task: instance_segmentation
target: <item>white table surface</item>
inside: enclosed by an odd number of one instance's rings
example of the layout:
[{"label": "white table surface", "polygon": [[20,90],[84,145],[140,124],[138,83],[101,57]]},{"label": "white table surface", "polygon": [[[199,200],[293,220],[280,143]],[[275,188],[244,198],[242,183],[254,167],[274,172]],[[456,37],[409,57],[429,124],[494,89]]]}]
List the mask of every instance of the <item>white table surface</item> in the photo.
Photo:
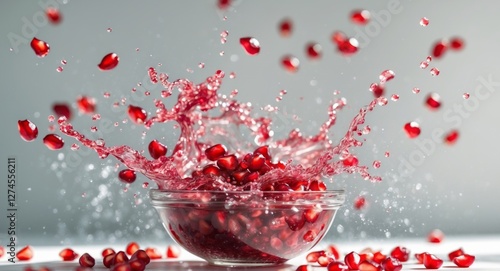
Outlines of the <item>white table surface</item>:
[{"label": "white table surface", "polygon": [[[387,253],[397,245],[404,246],[411,250],[412,257],[409,262],[404,263],[403,270],[428,270],[421,264],[417,264],[414,258],[414,253],[425,252],[435,254],[445,261],[443,265],[439,270],[444,270],[448,271],[457,270],[465,271],[496,270],[500,271],[500,236],[474,236],[447,238],[440,244],[432,244],[420,239],[359,240],[350,242],[332,242],[344,255],[352,251],[359,251],[367,247]],[[183,250],[179,259],[165,259],[152,261],[145,270],[190,270],[194,271],[209,270],[260,270],[295,271],[298,265],[306,264],[305,256],[300,256],[280,266],[264,267],[226,267],[212,266]],[[30,261],[13,264],[8,262],[5,254],[0,260],[0,270],[11,271],[23,270],[28,266],[38,268],[43,266],[48,267],[53,271],[73,271],[78,264],[77,260],[73,262],[62,262],[58,254],[65,247],[53,246],[33,246],[34,256]],[[93,270],[109,270],[102,265],[101,252],[104,247],[111,247],[117,250],[124,250],[125,244],[109,246],[104,245],[94,246],[71,246],[79,255],[87,252],[96,257],[96,265]],[[447,253],[462,247],[466,253],[476,255],[476,260],[470,268],[459,268],[447,259]],[[164,254],[167,247],[150,244],[142,244],[138,242],[142,249],[148,246],[155,247]],[[324,249],[329,243],[321,243],[313,249]],[[313,270],[326,270],[326,268],[317,266]]]}]

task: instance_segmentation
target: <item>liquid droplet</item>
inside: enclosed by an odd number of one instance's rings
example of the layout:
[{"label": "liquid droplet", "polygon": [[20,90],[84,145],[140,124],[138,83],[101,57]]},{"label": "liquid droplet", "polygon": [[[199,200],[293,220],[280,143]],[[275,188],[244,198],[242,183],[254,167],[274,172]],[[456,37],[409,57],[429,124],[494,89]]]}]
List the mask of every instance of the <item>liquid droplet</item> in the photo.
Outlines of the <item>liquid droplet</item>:
[{"label": "liquid droplet", "polygon": [[406,123],[404,126],[404,129],[408,137],[412,139],[412,138],[416,138],[421,132],[421,130],[418,123],[413,121],[413,122]]},{"label": "liquid droplet", "polygon": [[443,40],[435,43],[432,50],[432,56],[436,58],[438,58],[442,57],[447,50],[448,48],[448,42],[444,40]]},{"label": "liquid droplet", "polygon": [[321,45],[317,43],[312,42],[306,45],[306,55],[311,59],[319,59],[322,55],[322,49]]},{"label": "liquid droplet", "polygon": [[103,95],[104,98],[108,98],[112,95],[108,92],[104,92]]},{"label": "liquid droplet", "polygon": [[78,144],[74,143],[71,145],[71,150],[75,151],[79,149],[80,147]]},{"label": "liquid droplet", "polygon": [[459,50],[463,49],[464,45],[464,41],[463,39],[458,37],[455,37],[450,40],[450,48],[453,50]]},{"label": "liquid droplet", "polygon": [[377,160],[373,162],[373,168],[376,168],[377,169],[381,167],[381,162]]},{"label": "liquid droplet", "polygon": [[35,53],[38,57],[44,57],[48,54],[50,50],[50,46],[44,41],[40,40],[35,37],[35,38],[32,39],[31,44],[30,44]]},{"label": "liquid droplet", "polygon": [[95,99],[90,97],[85,96],[81,96],[81,97],[77,99],[77,104],[79,111],[85,114],[90,114],[94,113],[96,108],[95,103]]},{"label": "liquid droplet", "polygon": [[112,31],[112,28],[108,28],[105,30],[109,33],[113,32]]},{"label": "liquid droplet", "polygon": [[48,121],[50,122],[54,122],[55,118],[55,116],[51,115],[48,116]]},{"label": "liquid droplet", "polygon": [[61,149],[64,145],[64,141],[59,135],[55,134],[47,134],[43,139],[43,143],[51,150],[56,150]]},{"label": "liquid droplet", "polygon": [[198,66],[201,70],[202,69],[205,67],[205,63],[201,62],[203,63],[199,63]]},{"label": "liquid droplet", "polygon": [[18,123],[18,130],[20,135],[22,139],[28,142],[30,142],[37,138],[38,134],[38,129],[36,125],[29,120],[25,119],[27,120],[19,120]]},{"label": "liquid droplet", "polygon": [[369,88],[369,89],[373,94],[375,98],[379,98],[379,97],[383,96],[385,90],[383,86],[376,83],[372,83]]},{"label": "liquid droplet", "polygon": [[225,44],[227,41],[227,37],[229,34],[227,30],[225,30],[221,32],[220,37],[221,44]]},{"label": "liquid droplet", "polygon": [[430,73],[432,76],[438,76],[440,74],[440,70],[439,69],[434,67],[435,68],[431,68]]},{"label": "liquid droplet", "polygon": [[400,95],[394,94],[391,96],[391,99],[394,101],[398,101],[400,97],[398,96]]},{"label": "liquid droplet", "polygon": [[224,10],[228,9],[231,5],[232,0],[218,0],[217,5],[220,10]]},{"label": "liquid droplet", "polygon": [[287,18],[284,18],[279,24],[278,28],[279,32],[282,37],[287,37],[291,35],[292,33],[293,28],[293,24],[291,20]]},{"label": "liquid droplet", "polygon": [[383,84],[391,80],[395,77],[395,73],[391,70],[385,70],[379,75],[379,79],[382,84]]},{"label": "liquid droplet", "polygon": [[252,37],[242,37],[244,38],[240,38],[240,43],[245,50],[249,55],[255,55],[259,53],[260,51],[260,44],[258,40]]},{"label": "liquid droplet", "polygon": [[459,137],[459,132],[456,130],[452,130],[446,134],[444,138],[444,142],[449,145],[452,145],[456,143]]},{"label": "liquid droplet", "polygon": [[390,152],[386,151],[384,154],[385,157],[390,157]]},{"label": "liquid droplet", "polygon": [[357,52],[358,51],[359,43],[356,38],[345,38],[344,40],[337,42],[337,50],[345,56],[348,56],[353,54]]},{"label": "liquid droplet", "polygon": [[57,117],[64,117],[68,120],[71,119],[71,110],[69,105],[65,103],[58,103],[54,104],[52,109]]},{"label": "liquid droplet", "polygon": [[282,66],[289,72],[294,73],[298,71],[300,62],[296,57],[290,55],[286,55],[288,56],[283,57],[281,63],[282,61]]},{"label": "liquid droplet", "polygon": [[351,21],[356,24],[363,25],[367,24],[369,22],[370,18],[370,12],[367,10],[356,10],[351,13]]},{"label": "liquid droplet", "polygon": [[101,61],[98,65],[99,68],[104,71],[113,69],[117,66],[119,62],[119,58],[117,54],[113,53],[108,53],[110,54],[105,55]]},{"label": "liquid droplet", "polygon": [[464,99],[469,99],[470,95],[469,93],[464,93],[463,96]]},{"label": "liquid droplet", "polygon": [[423,17],[422,19],[421,17],[420,24],[421,26],[426,27],[429,23],[429,19],[427,17]]},{"label": "liquid droplet", "polygon": [[235,72],[231,72],[229,75],[229,78],[232,79],[236,78],[236,76]]},{"label": "liquid droplet", "polygon": [[49,22],[53,24],[59,24],[62,20],[62,16],[59,10],[55,8],[51,7],[46,9],[46,15]]},{"label": "liquid droplet", "polygon": [[60,73],[61,72],[63,71],[63,67],[60,66],[56,68],[56,71]]},{"label": "liquid droplet", "polygon": [[432,110],[436,110],[441,107],[441,99],[439,94],[435,93],[430,93],[427,97],[425,102],[428,108]]},{"label": "liquid droplet", "polygon": [[357,210],[359,210],[367,206],[366,200],[364,196],[358,196],[354,201],[354,208]]},{"label": "liquid droplet", "polygon": [[413,93],[416,94],[420,93],[420,89],[416,87],[415,86],[412,90]]},{"label": "liquid droplet", "polygon": [[63,61],[62,59],[60,63],[63,65],[66,65],[67,63],[67,62],[64,58]]}]

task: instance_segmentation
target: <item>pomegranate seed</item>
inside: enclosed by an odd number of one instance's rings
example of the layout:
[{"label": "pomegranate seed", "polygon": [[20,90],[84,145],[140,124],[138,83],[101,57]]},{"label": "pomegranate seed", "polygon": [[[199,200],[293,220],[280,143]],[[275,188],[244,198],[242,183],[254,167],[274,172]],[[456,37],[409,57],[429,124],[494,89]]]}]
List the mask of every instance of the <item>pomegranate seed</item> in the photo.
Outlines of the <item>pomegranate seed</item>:
[{"label": "pomegranate seed", "polygon": [[313,270],[312,266],[308,265],[301,265],[297,267],[296,271],[313,271]]},{"label": "pomegranate seed", "polygon": [[217,159],[217,166],[221,169],[223,169],[231,171],[236,169],[238,165],[238,160],[236,156],[234,155],[227,155]]},{"label": "pomegranate seed", "polygon": [[103,250],[101,254],[103,258],[104,257],[111,254],[115,254],[115,251],[111,248],[106,248],[104,249]]},{"label": "pomegranate seed", "polygon": [[167,248],[167,250],[166,254],[167,258],[178,258],[180,254],[180,250],[177,246],[171,245],[170,244]]},{"label": "pomegranate seed", "polygon": [[407,134],[408,137],[410,138],[414,138],[418,136],[421,132],[421,131],[417,122],[410,122],[405,124],[404,129]]},{"label": "pomegranate seed", "polygon": [[46,9],[46,11],[47,19],[53,24],[58,24],[61,22],[62,18],[62,17],[58,9],[51,7],[50,7]]},{"label": "pomegranate seed", "polygon": [[261,146],[257,148],[254,152],[254,154],[261,154],[268,160],[272,159],[271,158],[269,151],[269,146],[265,145],[266,146]]},{"label": "pomegranate seed", "polygon": [[240,38],[240,43],[245,50],[249,55],[255,55],[259,53],[260,51],[260,45],[259,41],[255,38],[251,37],[244,37]]},{"label": "pomegranate seed", "polygon": [[59,254],[63,261],[72,261],[78,258],[78,254],[73,251],[73,250],[69,248],[64,248]]},{"label": "pomegranate seed", "polygon": [[327,189],[326,185],[322,182],[317,180],[314,180],[310,182],[309,189],[311,191],[325,191]]},{"label": "pomegranate seed", "polygon": [[32,121],[25,119],[27,120],[19,120],[18,123],[18,130],[20,135],[22,139],[28,142],[32,141],[37,138],[38,134],[38,129],[35,124],[31,122]]},{"label": "pomegranate seed", "polygon": [[50,50],[50,46],[44,41],[40,40],[35,37],[34,37],[31,42],[31,47],[37,56],[43,58],[41,57],[45,57],[48,54]]},{"label": "pomegranate seed", "polygon": [[93,114],[95,111],[95,99],[90,97],[84,96],[82,96],[77,99],[77,105],[80,111],[81,112],[87,114]]},{"label": "pomegranate seed", "polygon": [[124,251],[119,251],[119,252],[115,254],[114,260],[114,264],[125,263],[126,263],[130,260],[129,259]]},{"label": "pomegranate seed", "polygon": [[343,165],[347,167],[356,166],[357,166],[359,161],[358,160],[356,156],[352,155],[350,155],[350,156],[343,160],[342,161]]},{"label": "pomegranate seed", "polygon": [[231,6],[231,0],[218,0],[217,5],[219,9],[224,10],[225,10]]},{"label": "pomegranate seed", "polygon": [[310,230],[306,232],[303,236],[303,240],[306,242],[310,242],[314,241],[317,236],[316,232],[312,230]]},{"label": "pomegranate seed", "polygon": [[458,249],[453,251],[448,254],[449,260],[452,261],[453,261],[454,258],[465,254],[465,253],[462,248],[460,248]]},{"label": "pomegranate seed", "polygon": [[224,145],[220,144],[215,144],[217,145],[212,146],[205,150],[205,154],[208,160],[215,161],[220,158],[226,154],[226,148]]},{"label": "pomegranate seed", "polygon": [[339,250],[336,246],[332,245],[328,245],[327,249],[325,250],[327,254],[332,256],[337,260],[341,259],[340,258],[340,252]]},{"label": "pomegranate seed", "polygon": [[322,251],[313,251],[307,254],[306,259],[306,261],[310,263],[314,263],[317,262],[319,257],[322,256],[326,256],[325,251],[321,250]]},{"label": "pomegranate seed", "polygon": [[410,251],[405,247],[397,246],[391,251],[390,256],[400,261],[400,262],[404,262],[408,261],[410,253]]},{"label": "pomegranate seed", "polygon": [[378,264],[380,264],[387,258],[386,255],[383,254],[379,251],[378,251],[373,254],[372,261]]},{"label": "pomegranate seed", "polygon": [[153,140],[149,143],[148,148],[149,152],[151,156],[153,159],[157,159],[161,157],[166,155],[167,151],[167,147],[158,141],[157,140]]},{"label": "pomegranate seed", "polygon": [[101,61],[98,65],[99,68],[104,71],[113,69],[117,66],[119,62],[119,58],[117,54],[113,53],[108,53],[110,54],[105,55]]},{"label": "pomegranate seed", "polygon": [[305,223],[305,220],[303,216],[298,214],[295,214],[290,216],[285,217],[285,221],[289,227],[292,231],[296,231],[301,230]]},{"label": "pomegranate seed", "polygon": [[450,40],[450,48],[453,50],[459,50],[463,49],[464,45],[464,40],[458,37],[455,37]]},{"label": "pomegranate seed", "polygon": [[452,130],[446,134],[444,138],[444,142],[449,145],[451,145],[455,144],[458,139],[459,135],[459,132],[456,130]]},{"label": "pomegranate seed", "polygon": [[286,37],[290,36],[292,32],[293,25],[291,20],[286,18],[287,19],[283,19],[279,24],[279,32],[281,36]]},{"label": "pomegranate seed", "polygon": [[319,59],[322,55],[322,49],[321,45],[317,43],[311,42],[306,45],[306,55],[311,59]]},{"label": "pomegranate seed", "polygon": [[351,20],[352,22],[360,25],[364,25],[368,23],[370,19],[370,12],[367,10],[356,10],[351,13]]},{"label": "pomegranate seed", "polygon": [[204,167],[202,171],[203,173],[203,174],[207,175],[220,176],[221,174],[220,169],[217,167],[213,165],[208,165]]},{"label": "pomegranate seed", "polygon": [[304,211],[304,217],[307,222],[312,223],[316,222],[319,217],[321,210],[315,209],[308,209]]},{"label": "pomegranate seed", "polygon": [[423,17],[422,19],[421,17],[420,24],[420,25],[425,27],[428,26],[429,22],[429,19],[427,17]]},{"label": "pomegranate seed", "polygon": [[423,264],[423,261],[425,252],[423,253],[416,253],[415,256],[416,259],[419,264]]},{"label": "pomegranate seed", "polygon": [[139,248],[139,245],[135,242],[131,242],[126,246],[126,250],[125,251],[127,255],[131,255],[135,253]]},{"label": "pomegranate seed", "polygon": [[103,265],[108,268],[110,268],[113,264],[114,266],[114,263],[115,253],[111,253],[106,255],[103,257]]},{"label": "pomegranate seed", "polygon": [[467,254],[463,254],[454,258],[452,261],[459,267],[468,267],[472,265],[475,260],[475,256]]},{"label": "pomegranate seed", "polygon": [[71,117],[71,111],[70,106],[64,103],[60,103],[58,104],[54,104],[53,106],[53,110],[55,114],[59,117],[65,116],[64,117],[69,120]]},{"label": "pomegranate seed", "polygon": [[128,183],[133,183],[136,179],[136,174],[134,170],[128,169],[123,169],[125,170],[121,170],[118,175],[120,180],[123,182]]},{"label": "pomegranate seed", "polygon": [[133,260],[137,259],[144,263],[146,265],[150,263],[150,259],[146,251],[139,249],[132,255],[130,259]]},{"label": "pomegranate seed", "polygon": [[354,201],[354,208],[358,210],[359,210],[365,207],[366,205],[366,200],[364,196],[358,196]]},{"label": "pomegranate seed", "polygon": [[248,162],[248,168],[252,171],[257,171],[261,169],[264,164],[266,160],[266,159],[263,154],[258,153],[257,154],[253,154],[252,156]]},{"label": "pomegranate seed", "polygon": [[132,271],[132,270],[129,264],[127,263],[121,263],[119,264],[115,264],[117,265],[113,266],[112,271]]},{"label": "pomegranate seed", "polygon": [[31,247],[32,246],[26,246],[17,252],[16,257],[17,257],[19,261],[25,261],[30,260],[33,256],[33,251]]},{"label": "pomegranate seed", "polygon": [[379,98],[379,97],[383,96],[384,92],[385,92],[385,88],[383,86],[376,83],[372,83],[370,86],[369,90],[372,92],[375,98]]},{"label": "pomegranate seed", "polygon": [[427,238],[429,242],[434,243],[439,243],[443,240],[444,236],[444,234],[441,230],[437,229],[435,229],[428,234]]},{"label": "pomegranate seed", "polygon": [[135,260],[130,260],[128,263],[128,265],[132,271],[144,271],[146,266],[144,263],[137,259],[133,259]]},{"label": "pomegranate seed", "polygon": [[327,267],[327,271],[345,271],[352,270],[356,270],[358,269],[353,269],[349,267],[344,263],[339,261],[333,261],[329,263]]},{"label": "pomegranate seed", "polygon": [[140,107],[129,105],[128,110],[128,114],[131,120],[137,124],[143,124],[147,117],[147,114],[145,110]]},{"label": "pomegranate seed", "polygon": [[401,270],[403,266],[400,261],[396,259],[391,257],[388,257],[382,261],[381,264],[381,265],[385,271],[397,271]]},{"label": "pomegranate seed", "polygon": [[379,75],[379,79],[381,83],[382,84],[383,84],[391,80],[395,77],[395,73],[391,70],[385,70]]},{"label": "pomegranate seed", "polygon": [[43,139],[43,143],[51,150],[56,150],[61,149],[64,145],[64,141],[59,135],[55,134],[47,134]]},{"label": "pomegranate seed", "polygon": [[432,254],[426,253],[425,253],[423,257],[423,262],[424,266],[428,269],[438,269],[442,266],[443,262],[444,261],[440,259],[436,256]]},{"label": "pomegranate seed", "polygon": [[83,267],[93,267],[95,264],[95,260],[90,254],[86,253],[85,253],[80,257],[79,262],[80,266]]},{"label": "pomegranate seed", "polygon": [[155,248],[149,247],[145,249],[146,254],[147,254],[151,261],[152,260],[161,259],[162,257],[161,253]]},{"label": "pomegranate seed", "polygon": [[348,38],[350,39],[346,39],[341,42],[338,43],[337,46],[338,51],[342,53],[343,55],[348,56],[353,54],[357,52],[358,51],[359,43],[355,38]]},{"label": "pomegranate seed", "polygon": [[283,57],[281,61],[283,68],[289,72],[293,73],[297,72],[299,67],[300,63],[299,59],[294,56],[290,55],[287,55]]},{"label": "pomegranate seed", "polygon": [[425,102],[428,108],[432,110],[435,110],[441,107],[441,102],[440,95],[436,93],[430,93],[427,97]]},{"label": "pomegranate seed", "polygon": [[373,263],[367,262],[368,261],[364,261],[360,263],[359,267],[359,271],[380,271],[379,267]]},{"label": "pomegranate seed", "polygon": [[327,267],[329,264],[330,263],[335,261],[336,260],[332,257],[327,256],[325,255],[321,255],[323,256],[319,256],[317,262],[320,266],[325,267]]},{"label": "pomegranate seed", "polygon": [[347,266],[348,266],[349,270],[358,270],[361,259],[359,254],[353,251],[352,251],[345,256],[344,261]]},{"label": "pomegranate seed", "polygon": [[434,46],[432,50],[432,56],[436,58],[438,58],[442,57],[447,50],[448,48],[448,42],[444,40],[437,42]]}]

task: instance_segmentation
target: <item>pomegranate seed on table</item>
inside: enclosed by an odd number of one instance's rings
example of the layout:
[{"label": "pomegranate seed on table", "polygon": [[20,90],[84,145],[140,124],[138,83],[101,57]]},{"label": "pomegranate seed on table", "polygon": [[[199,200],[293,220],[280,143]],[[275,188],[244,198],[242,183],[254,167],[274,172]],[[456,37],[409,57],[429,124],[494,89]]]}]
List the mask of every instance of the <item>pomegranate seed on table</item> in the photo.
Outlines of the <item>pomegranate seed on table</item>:
[{"label": "pomegranate seed on table", "polygon": [[130,260],[134,260],[137,259],[144,263],[146,265],[150,263],[150,259],[147,253],[143,250],[139,249],[131,256]]},{"label": "pomegranate seed on table", "polygon": [[381,271],[379,267],[379,266],[374,263],[368,262],[369,261],[364,261],[360,263],[359,268],[360,271]]},{"label": "pomegranate seed on table", "polygon": [[353,251],[352,251],[345,256],[344,259],[345,264],[347,265],[350,270],[358,270],[359,266],[359,265],[361,262],[361,258],[359,254]]},{"label": "pomegranate seed on table", "polygon": [[177,246],[173,245],[169,245],[167,248],[167,250],[166,254],[167,258],[178,258],[180,254],[180,250]]},{"label": "pomegranate seed on table", "polygon": [[428,238],[427,238],[429,242],[434,243],[439,243],[443,240],[444,236],[444,234],[441,230],[437,229],[435,229],[429,233]]},{"label": "pomegranate seed on table", "polygon": [[161,259],[162,257],[161,253],[155,248],[149,247],[145,249],[145,251],[148,256],[151,260]]},{"label": "pomegranate seed on table", "polygon": [[387,258],[386,255],[383,254],[379,251],[378,251],[373,254],[372,261],[378,264],[380,264]]},{"label": "pomegranate seed on table", "polygon": [[114,255],[114,259],[113,264],[125,263],[129,261],[129,259],[125,252],[123,251],[119,251]]},{"label": "pomegranate seed on table", "polygon": [[30,245],[27,246],[23,247],[22,249],[17,252],[16,257],[17,257],[19,261],[25,261],[30,260],[33,256],[33,251]]},{"label": "pomegranate seed on table", "polygon": [[112,271],[134,271],[128,263],[120,263],[118,264],[113,266]]},{"label": "pomegranate seed on table", "polygon": [[114,249],[110,248],[107,248],[103,249],[103,250],[101,254],[103,258],[104,257],[111,254],[115,254],[115,253]]},{"label": "pomegranate seed on table", "polygon": [[318,257],[317,262],[320,266],[324,267],[328,266],[328,264],[335,261],[335,258],[326,255],[322,255]]},{"label": "pomegranate seed on table", "polygon": [[132,271],[144,271],[146,266],[143,262],[137,259],[131,259],[128,263],[129,266]]},{"label": "pomegranate seed on table", "polygon": [[333,261],[329,263],[327,267],[327,271],[343,271],[354,270],[349,267],[344,263],[339,261]]},{"label": "pomegranate seed on table", "polygon": [[424,256],[425,252],[423,253],[416,253],[415,256],[416,259],[419,264],[423,264]]},{"label": "pomegranate seed on table", "polygon": [[135,253],[139,248],[139,245],[135,242],[131,242],[126,246],[126,250],[125,251],[127,255],[131,255]]},{"label": "pomegranate seed on table", "polygon": [[64,248],[59,254],[63,261],[72,261],[78,258],[78,254],[73,251],[73,250],[69,248]]},{"label": "pomegranate seed on table", "polygon": [[400,262],[404,262],[408,261],[410,255],[410,251],[405,247],[397,246],[391,251],[390,256],[400,261]]},{"label": "pomegranate seed on table", "polygon": [[95,260],[90,254],[86,253],[85,253],[80,257],[79,262],[80,266],[83,267],[93,267],[95,264]]},{"label": "pomegranate seed on table", "polygon": [[458,248],[460,249],[457,249],[449,253],[448,256],[450,261],[453,261],[454,258],[465,254],[465,253],[462,248]]},{"label": "pomegranate seed on table", "polygon": [[424,253],[423,258],[423,262],[424,266],[428,269],[438,269],[442,266],[443,262],[443,260],[432,254],[426,253]]},{"label": "pomegranate seed on table", "polygon": [[475,256],[468,254],[464,254],[453,258],[453,263],[454,263],[459,267],[467,267],[471,266],[474,262],[475,260]]},{"label": "pomegranate seed on table", "polygon": [[401,270],[403,266],[400,261],[396,259],[391,257],[387,257],[386,259],[381,262],[381,264],[382,268],[386,271],[397,271]]},{"label": "pomegranate seed on table", "polygon": [[321,256],[326,256],[325,251],[321,250],[322,251],[313,251],[308,253],[306,257],[306,261],[310,263],[314,263],[317,262],[318,258]]},{"label": "pomegranate seed on table", "polygon": [[326,249],[325,248],[325,252],[329,255],[333,256],[336,260],[339,260],[341,256],[340,250],[334,245],[328,245]]}]

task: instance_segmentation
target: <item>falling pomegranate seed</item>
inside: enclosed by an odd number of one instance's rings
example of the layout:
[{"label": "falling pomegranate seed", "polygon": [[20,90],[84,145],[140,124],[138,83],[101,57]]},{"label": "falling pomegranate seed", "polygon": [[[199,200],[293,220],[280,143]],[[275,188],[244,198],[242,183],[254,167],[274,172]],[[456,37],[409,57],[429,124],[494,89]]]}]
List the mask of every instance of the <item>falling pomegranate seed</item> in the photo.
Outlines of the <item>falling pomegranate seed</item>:
[{"label": "falling pomegranate seed", "polygon": [[455,37],[450,40],[450,48],[453,50],[459,50],[463,49],[464,45],[464,41],[463,39],[458,37]]},{"label": "falling pomegranate seed", "polygon": [[327,254],[332,256],[337,260],[339,260],[341,255],[340,250],[334,245],[328,245],[325,251]]},{"label": "falling pomegranate seed", "polygon": [[430,232],[427,237],[427,240],[432,243],[441,243],[444,237],[444,233],[440,230],[439,229],[435,229]]},{"label": "falling pomegranate seed", "polygon": [[167,258],[178,258],[180,255],[180,250],[177,246],[173,245],[169,245],[167,248],[166,254]]},{"label": "falling pomegranate seed", "polygon": [[167,147],[158,141],[157,140],[153,140],[149,143],[148,148],[149,152],[151,156],[153,159],[157,159],[161,157],[166,155],[167,151]]},{"label": "falling pomegranate seed", "polygon": [[205,154],[208,160],[215,161],[220,158],[226,154],[226,148],[224,145],[220,144],[215,144],[217,145],[214,145],[205,150]]},{"label": "falling pomegranate seed", "polygon": [[400,97],[400,96],[396,94],[392,94],[394,95],[391,95],[391,100],[394,101],[398,101]]},{"label": "falling pomegranate seed", "polygon": [[367,261],[363,261],[359,266],[359,271],[380,271],[379,266],[373,263]]},{"label": "falling pomegranate seed", "polygon": [[429,93],[426,98],[425,103],[429,109],[434,110],[436,110],[440,108],[442,104],[441,101],[440,95],[436,93]]},{"label": "falling pomegranate seed", "polygon": [[128,169],[123,169],[125,170],[121,170],[118,175],[120,180],[123,182],[128,183],[133,183],[136,179],[136,174],[134,170]]},{"label": "falling pomegranate seed", "polygon": [[421,17],[420,24],[420,25],[424,27],[428,26],[429,23],[429,19],[427,17],[423,17],[422,19]]},{"label": "falling pomegranate seed", "polygon": [[345,256],[344,261],[347,266],[349,269],[350,270],[357,270],[359,269],[359,265],[361,261],[360,255],[357,253],[353,251],[352,251]]},{"label": "falling pomegranate seed", "polygon": [[26,261],[32,259],[33,255],[33,251],[30,245],[27,246],[23,247],[22,249],[17,252],[16,257],[17,257],[19,261]]},{"label": "falling pomegranate seed", "polygon": [[98,65],[99,68],[104,71],[113,69],[117,66],[119,62],[119,58],[117,54],[113,53],[109,53],[103,57],[101,61]]},{"label": "falling pomegranate seed", "polygon": [[322,48],[320,44],[313,42],[306,44],[306,55],[311,59],[317,59],[321,58],[322,54]]},{"label": "falling pomegranate seed", "polygon": [[104,250],[103,248],[102,254],[101,252],[102,257],[106,257],[104,256],[115,254],[115,250],[111,248],[105,248]]},{"label": "falling pomegranate seed", "polygon": [[40,57],[44,57],[48,54],[50,50],[50,46],[44,41],[40,40],[35,37],[34,37],[31,42],[31,47],[34,51],[37,56]]},{"label": "falling pomegranate seed", "polygon": [[259,41],[255,38],[251,37],[244,37],[240,38],[240,43],[245,50],[249,55],[255,55],[259,53],[260,51],[260,45]]},{"label": "falling pomegranate seed", "polygon": [[55,134],[47,134],[43,139],[43,143],[51,150],[56,150],[61,149],[64,145],[64,141],[59,135]]},{"label": "falling pomegranate seed", "polygon": [[442,266],[443,262],[444,261],[434,255],[433,254],[425,253],[423,257],[423,262],[424,266],[428,269],[438,269]]},{"label": "falling pomegranate seed", "polygon": [[432,69],[431,67],[430,74],[433,76],[438,76],[440,74],[440,70],[437,68],[433,67]]},{"label": "falling pomegranate seed", "polygon": [[82,255],[79,260],[79,263],[81,267],[93,267],[95,264],[95,260],[90,254],[86,253]]},{"label": "falling pomegranate seed", "polygon": [[290,36],[293,30],[293,24],[291,20],[287,18],[285,18],[279,23],[278,28],[279,32],[282,37],[286,37]]},{"label": "falling pomegranate seed", "polygon": [[351,14],[351,20],[352,22],[360,25],[364,25],[368,23],[370,19],[370,12],[367,10],[354,10]]},{"label": "falling pomegranate seed", "polygon": [[289,72],[293,73],[297,72],[299,67],[300,61],[295,57],[291,55],[287,55],[283,57],[281,61],[283,68]]},{"label": "falling pomegranate seed", "polygon": [[77,99],[77,104],[79,111],[85,114],[93,114],[95,111],[96,110],[95,99],[91,97],[86,96],[82,96]]},{"label": "falling pomegranate seed", "polygon": [[147,117],[147,115],[146,111],[142,108],[137,106],[129,105],[128,110],[128,114],[130,118],[134,123],[139,124],[143,124]]},{"label": "falling pomegranate seed", "polygon": [[110,254],[103,256],[103,265],[108,268],[110,268],[113,264],[114,266],[114,263],[115,253],[111,253],[113,254]]},{"label": "falling pomegranate seed", "polygon": [[462,248],[458,248],[460,249],[457,249],[453,251],[448,254],[448,257],[450,261],[453,261],[454,258],[465,254],[465,253]]},{"label": "falling pomegranate seed", "polygon": [[400,271],[403,267],[403,266],[400,261],[396,259],[391,257],[388,257],[382,261],[381,264],[381,265],[385,271]]},{"label": "falling pomegranate seed", "polygon": [[224,10],[228,9],[231,5],[232,0],[218,0],[217,5],[219,9]]},{"label": "falling pomegranate seed", "polygon": [[29,120],[25,119],[27,120],[19,120],[18,123],[18,130],[20,135],[22,139],[28,142],[30,142],[37,138],[38,134],[38,129],[36,125]]},{"label": "falling pomegranate seed", "polygon": [[57,8],[50,7],[46,9],[46,15],[48,20],[53,24],[58,24],[61,22],[62,18],[62,16],[60,12]]},{"label": "falling pomegranate seed", "polygon": [[453,261],[458,267],[469,267],[473,264],[475,260],[475,256],[468,254],[464,254],[453,258],[452,262]]},{"label": "falling pomegranate seed", "polygon": [[404,125],[404,129],[407,134],[408,137],[410,138],[414,138],[421,134],[421,130],[418,123],[414,121],[411,122],[407,123]]},{"label": "falling pomegranate seed", "polygon": [[369,90],[372,92],[375,98],[379,98],[379,97],[383,96],[385,89],[383,86],[376,83],[372,83],[370,86]]},{"label": "falling pomegranate seed", "polygon": [[148,256],[151,260],[155,260],[163,258],[162,257],[161,253],[155,248],[149,247],[145,249],[145,251]]},{"label": "falling pomegranate seed", "polygon": [[310,265],[301,265],[297,267],[296,271],[313,271],[313,267]]},{"label": "falling pomegranate seed", "polygon": [[72,261],[78,258],[78,254],[73,250],[69,248],[66,248],[61,251],[60,251],[59,255],[62,259],[64,261]]},{"label": "falling pomegranate seed", "polygon": [[448,43],[446,40],[442,40],[435,43],[432,50],[432,56],[436,58],[438,58],[442,57],[447,50],[448,48]]},{"label": "falling pomegranate seed", "polygon": [[139,251],[139,247],[138,243],[134,242],[129,242],[131,243],[127,244],[126,249],[125,251],[127,255],[131,255],[135,253],[138,249]]},{"label": "falling pomegranate seed", "polygon": [[57,117],[62,117],[63,115],[67,119],[69,120],[71,117],[71,110],[68,104],[64,103],[57,103],[53,105],[53,110]]},{"label": "falling pomegranate seed", "polygon": [[358,196],[354,201],[354,208],[358,210],[359,210],[365,207],[366,205],[366,198],[363,196]]},{"label": "falling pomegranate seed", "polygon": [[359,43],[356,38],[349,38],[337,43],[337,47],[338,51],[342,53],[343,55],[348,56],[353,54],[357,52],[358,51]]},{"label": "falling pomegranate seed", "polygon": [[385,70],[379,75],[379,79],[382,84],[383,84],[391,80],[395,77],[395,73],[391,70]]},{"label": "falling pomegranate seed", "polygon": [[423,264],[424,253],[425,254],[426,254],[425,252],[423,253],[416,253],[415,256],[416,259],[419,264]]},{"label": "falling pomegranate seed", "polygon": [[405,247],[397,246],[390,252],[390,256],[400,261],[401,262],[407,262],[410,256],[410,251]]}]

